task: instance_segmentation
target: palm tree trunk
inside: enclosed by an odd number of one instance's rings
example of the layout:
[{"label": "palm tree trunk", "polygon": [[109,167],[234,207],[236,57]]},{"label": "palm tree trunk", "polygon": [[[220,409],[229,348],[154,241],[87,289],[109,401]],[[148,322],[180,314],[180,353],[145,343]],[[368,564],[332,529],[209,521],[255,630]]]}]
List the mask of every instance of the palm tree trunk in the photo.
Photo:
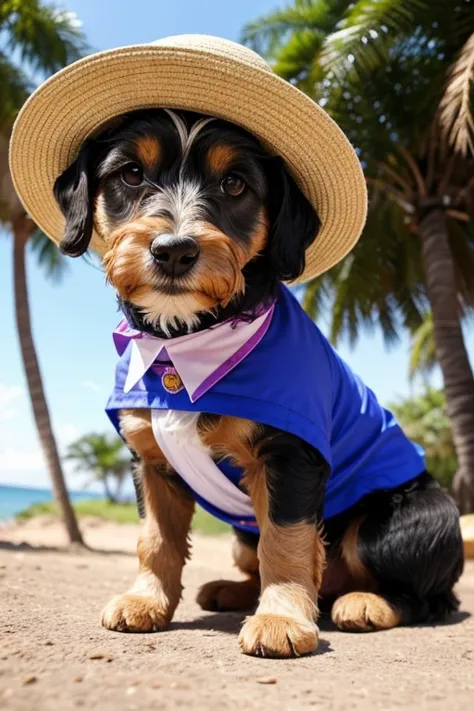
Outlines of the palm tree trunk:
[{"label": "palm tree trunk", "polygon": [[104,474],[103,480],[105,495],[106,493],[106,499],[108,503],[116,503],[116,499],[114,495],[113,495],[109,485],[109,480],[107,474]]},{"label": "palm tree trunk", "polygon": [[463,336],[460,320],[460,311],[455,283],[454,265],[449,244],[446,217],[442,209],[436,208],[428,211],[422,219],[419,226],[422,242],[422,251],[427,282],[427,291],[433,314],[434,332],[437,360],[441,366],[448,413],[451,422],[458,463],[458,467],[453,484],[453,490],[462,513],[474,512],[474,379]]},{"label": "palm tree trunk", "polygon": [[25,250],[27,241],[34,228],[33,223],[23,212],[12,217],[12,223],[14,247],[14,281],[16,320],[22,357],[35,421],[40,440],[52,482],[53,493],[62,516],[70,542],[83,545],[82,537],[68,495],[51,423],[48,407],[43,387],[41,374],[32,335],[29,308],[25,262]]}]

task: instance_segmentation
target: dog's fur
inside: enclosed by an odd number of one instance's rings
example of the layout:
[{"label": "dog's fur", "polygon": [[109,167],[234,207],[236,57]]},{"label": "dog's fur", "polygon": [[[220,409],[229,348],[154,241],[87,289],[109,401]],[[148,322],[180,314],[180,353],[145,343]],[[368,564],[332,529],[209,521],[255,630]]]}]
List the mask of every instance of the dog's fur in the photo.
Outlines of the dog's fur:
[{"label": "dog's fur", "polygon": [[[304,270],[305,250],[317,236],[318,216],[285,169],[282,159],[268,155],[256,139],[235,125],[189,113],[149,109],[121,117],[85,143],[75,161],[57,180],[54,192],[67,221],[61,247],[64,253],[77,257],[86,251],[94,228],[106,243],[104,260],[107,278],[117,291],[121,305],[133,326],[164,338],[206,328],[235,315],[250,317],[271,300],[280,281],[295,280]],[[321,454],[298,437],[253,422],[202,413],[197,426],[202,441],[215,455],[228,457],[245,471],[244,482],[254,505],[261,536],[235,531],[234,560],[249,579],[243,582],[218,581],[204,586],[197,597],[204,610],[258,609],[241,628],[240,643],[244,652],[263,656],[294,657],[315,650],[317,643],[318,600],[332,604],[332,619],[343,630],[370,631],[406,624],[438,620],[459,606],[452,589],[463,568],[463,551],[456,507],[426,472],[403,487],[366,496],[356,507],[322,523],[322,506],[328,467]],[[152,432],[149,410],[121,412],[121,431],[138,460],[137,477],[144,516],[143,532],[138,543],[139,575],[130,592],[112,599],[103,612],[103,625],[110,629],[125,631],[162,630],[170,621],[181,596],[181,572],[188,554],[188,532],[195,504],[164,458]],[[166,247],[179,241],[185,254],[171,264]]]}]

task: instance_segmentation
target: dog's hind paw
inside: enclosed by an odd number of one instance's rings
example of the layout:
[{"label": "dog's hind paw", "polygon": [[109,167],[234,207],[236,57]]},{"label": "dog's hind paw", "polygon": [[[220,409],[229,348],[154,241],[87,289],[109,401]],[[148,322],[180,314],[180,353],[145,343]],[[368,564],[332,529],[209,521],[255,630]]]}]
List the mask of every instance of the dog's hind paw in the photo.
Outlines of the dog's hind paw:
[{"label": "dog's hind paw", "polygon": [[293,618],[272,614],[258,614],[247,618],[242,628],[239,638],[239,643],[243,652],[250,655],[263,657],[284,658],[297,657],[311,653],[318,647],[319,631],[317,625],[309,621],[300,621]]},{"label": "dog's hind paw", "polygon": [[331,614],[332,620],[340,630],[356,632],[368,632],[393,628],[400,623],[400,614],[382,597],[373,593],[361,592],[353,592],[342,596],[334,603]]},{"label": "dog's hind paw", "polygon": [[203,610],[221,612],[228,611],[251,610],[257,606],[260,589],[260,583],[258,579],[252,579],[241,581],[218,580],[210,582],[201,587],[198,593],[196,600]]},{"label": "dog's hind paw", "polygon": [[102,625],[107,629],[122,632],[133,632],[137,633],[156,632],[165,629],[169,623],[169,615],[164,611],[153,597],[130,593],[113,597],[102,611]]}]

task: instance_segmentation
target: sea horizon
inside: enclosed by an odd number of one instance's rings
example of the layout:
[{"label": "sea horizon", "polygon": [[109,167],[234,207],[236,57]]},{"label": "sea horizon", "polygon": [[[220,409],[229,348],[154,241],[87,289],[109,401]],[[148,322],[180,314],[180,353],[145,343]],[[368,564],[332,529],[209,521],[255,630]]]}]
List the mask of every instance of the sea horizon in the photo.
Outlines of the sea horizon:
[{"label": "sea horizon", "polygon": [[[4,523],[15,519],[18,514],[36,503],[45,503],[53,500],[53,495],[52,488],[44,487],[33,487],[29,486],[0,483],[0,522]],[[104,498],[104,495],[93,491],[89,491],[85,489],[79,490],[68,489],[69,497],[74,500],[91,498],[98,499]]]}]

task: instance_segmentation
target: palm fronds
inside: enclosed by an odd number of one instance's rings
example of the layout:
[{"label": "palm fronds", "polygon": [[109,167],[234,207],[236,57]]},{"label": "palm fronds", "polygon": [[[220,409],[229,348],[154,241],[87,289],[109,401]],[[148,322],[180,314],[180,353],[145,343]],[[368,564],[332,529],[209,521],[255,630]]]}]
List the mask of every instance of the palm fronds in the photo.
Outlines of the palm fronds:
[{"label": "palm fronds", "polygon": [[345,71],[348,63],[353,64],[360,70],[367,71],[388,59],[388,51],[394,40],[405,34],[411,34],[420,14],[425,13],[429,6],[428,0],[376,0],[358,0],[348,11],[339,23],[338,29],[327,37],[322,55],[321,60],[336,76]]},{"label": "palm fronds", "polygon": [[87,45],[81,29],[81,24],[74,13],[65,11],[53,6],[44,6],[36,0],[2,0],[0,11],[0,30],[5,33],[7,50],[18,52],[21,62],[29,66],[34,71],[39,71],[49,74],[78,59],[87,51]]},{"label": "palm fronds", "polygon": [[473,110],[474,64],[474,32],[462,48],[449,73],[447,83],[439,108],[439,120],[443,131],[453,149],[466,157],[469,150],[474,156],[474,127]]},{"label": "palm fronds", "polygon": [[421,375],[426,376],[432,371],[437,362],[435,347],[433,319],[431,311],[427,312],[423,321],[419,327],[414,331],[411,342],[409,366],[409,377],[411,381],[417,375]]}]

